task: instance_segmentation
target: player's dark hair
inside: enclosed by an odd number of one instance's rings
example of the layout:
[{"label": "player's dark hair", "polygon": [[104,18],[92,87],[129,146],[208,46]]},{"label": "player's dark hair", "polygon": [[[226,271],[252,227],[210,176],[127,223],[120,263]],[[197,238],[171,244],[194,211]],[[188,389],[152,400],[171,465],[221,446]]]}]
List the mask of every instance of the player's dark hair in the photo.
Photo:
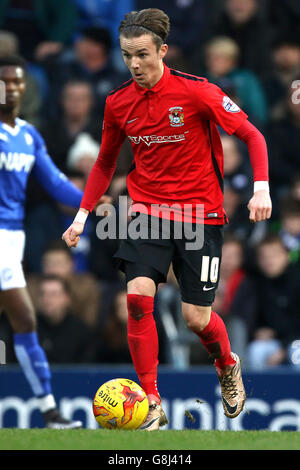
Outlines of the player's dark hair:
[{"label": "player's dark hair", "polygon": [[24,58],[18,55],[11,55],[9,56],[4,56],[0,57],[0,67],[7,66],[13,66],[22,68],[24,71],[26,67],[26,62]]},{"label": "player's dark hair", "polygon": [[128,38],[137,37],[147,34],[151,34],[158,50],[162,44],[166,43],[170,28],[170,21],[168,15],[161,10],[156,8],[149,8],[138,11],[132,11],[126,15],[120,24],[119,29],[120,36]]}]

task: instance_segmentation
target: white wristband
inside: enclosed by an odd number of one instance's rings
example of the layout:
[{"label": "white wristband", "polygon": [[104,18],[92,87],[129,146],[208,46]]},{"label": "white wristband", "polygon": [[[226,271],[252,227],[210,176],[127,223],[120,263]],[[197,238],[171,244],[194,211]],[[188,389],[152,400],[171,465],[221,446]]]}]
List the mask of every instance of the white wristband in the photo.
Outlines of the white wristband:
[{"label": "white wristband", "polygon": [[269,192],[269,182],[267,181],[255,181],[254,184],[254,193],[260,190],[265,190]]},{"label": "white wristband", "polygon": [[86,220],[88,216],[88,213],[82,212],[84,211],[79,210],[76,215],[73,222],[78,222],[84,224],[85,224]]}]

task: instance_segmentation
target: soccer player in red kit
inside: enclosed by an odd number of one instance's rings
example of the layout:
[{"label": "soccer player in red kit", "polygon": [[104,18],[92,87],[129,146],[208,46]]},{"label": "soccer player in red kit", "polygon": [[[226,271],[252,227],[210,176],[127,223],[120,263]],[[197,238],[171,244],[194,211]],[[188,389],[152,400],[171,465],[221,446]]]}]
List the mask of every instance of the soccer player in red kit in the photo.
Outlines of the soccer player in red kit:
[{"label": "soccer player in red kit", "polygon": [[[268,179],[268,156],[264,137],[247,119],[247,115],[218,88],[205,79],[169,69],[163,61],[168,49],[166,42],[169,30],[169,17],[158,8],[127,13],[120,25],[120,43],[124,60],[132,75],[131,79],[109,94],[106,104],[100,153],[88,179],[80,209],[72,224],[62,236],[69,246],[76,246],[88,215],[102,194],[107,190],[114,172],[119,151],[126,136],[131,141],[134,157],[127,179],[129,195],[144,217],[143,222],[149,228],[155,219],[162,221],[169,215],[172,225],[169,238],[164,237],[160,226],[159,236],[142,240],[129,238],[123,240],[116,255],[126,276],[128,303],[128,341],[133,363],[141,384],[149,399],[149,414],[141,429],[152,431],[167,423],[157,386],[158,342],[156,326],[153,316],[154,298],[158,284],[165,281],[171,262],[179,284],[182,300],[182,313],[188,327],[196,334],[214,361],[220,385],[225,415],[233,419],[242,411],[246,397],[241,375],[240,359],[231,349],[225,325],[219,315],[211,309],[218,283],[223,237],[223,226],[227,221],[223,206],[223,154],[217,124],[228,133],[234,135],[247,144],[254,175],[254,193],[248,205],[251,222],[257,222],[270,218],[271,212]],[[155,213],[155,204],[170,207],[174,205],[183,211],[183,223],[187,218],[192,225],[203,224],[204,243],[201,249],[186,249],[186,237],[179,239],[174,236],[175,225],[178,220],[176,211]],[[199,205],[205,209],[200,220],[196,209]],[[184,209],[187,204],[192,209],[187,216]]]}]

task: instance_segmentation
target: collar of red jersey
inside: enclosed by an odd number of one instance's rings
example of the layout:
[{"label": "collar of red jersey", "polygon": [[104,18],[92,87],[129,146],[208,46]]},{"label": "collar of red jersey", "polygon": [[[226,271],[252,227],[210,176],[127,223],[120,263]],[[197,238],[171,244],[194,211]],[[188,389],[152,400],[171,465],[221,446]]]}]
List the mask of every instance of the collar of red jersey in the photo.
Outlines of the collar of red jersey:
[{"label": "collar of red jersey", "polygon": [[141,86],[136,82],[134,81],[135,86],[137,91],[142,94],[146,94],[147,92],[156,93],[160,91],[166,84],[169,78],[170,74],[170,70],[164,63],[164,71],[162,76],[158,82],[150,89]]}]

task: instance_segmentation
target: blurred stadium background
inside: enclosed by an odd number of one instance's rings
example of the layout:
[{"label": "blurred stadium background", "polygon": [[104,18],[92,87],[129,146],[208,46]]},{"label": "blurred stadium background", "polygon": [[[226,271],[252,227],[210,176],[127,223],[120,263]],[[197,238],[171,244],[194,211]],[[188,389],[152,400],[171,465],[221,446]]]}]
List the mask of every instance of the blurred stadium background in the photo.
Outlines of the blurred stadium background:
[{"label": "blurred stadium background", "polygon": [[[166,62],[170,67],[207,78],[221,87],[247,114],[264,135],[268,143],[273,214],[271,220],[253,225],[248,220],[247,202],[252,190],[252,172],[246,148],[235,138],[221,133],[224,152],[224,205],[231,223],[226,227],[220,283],[214,307],[226,322],[233,350],[242,357],[246,389],[249,397],[246,411],[237,419],[230,422],[223,415],[215,372],[199,342],[185,327],[181,319],[179,294],[172,270],[167,284],[160,287],[155,300],[155,310],[160,342],[160,387],[166,409],[171,418],[169,428],[300,430],[300,258],[300,3],[296,0],[109,0],[46,0],[39,2],[28,0],[0,1],[0,55],[19,53],[26,58],[28,87],[22,104],[21,117],[36,125],[45,139],[50,154],[56,164],[77,185],[82,189],[99,150],[105,98],[108,92],[129,78],[118,48],[118,25],[125,12],[154,6],[165,10],[171,18],[171,31]],[[96,428],[90,404],[97,387],[110,378],[123,376],[137,380],[131,365],[126,336],[127,309],[125,284],[112,259],[119,240],[99,240],[95,234],[99,217],[91,215],[79,244],[72,252],[61,241],[61,235],[74,216],[73,210],[54,203],[32,178],[27,191],[26,244],[24,266],[29,289],[38,313],[38,334],[52,367],[54,391],[59,405],[66,416],[80,416],[87,427]],[[32,427],[41,425],[35,402],[16,362],[13,350],[12,333],[6,317],[4,313],[0,317],[0,339],[5,347],[0,368],[0,427]],[[126,195],[126,176],[132,160],[131,146],[126,142],[121,150],[116,171],[108,192],[117,210],[120,196]],[[191,411],[194,421],[186,416],[186,409]]]}]

